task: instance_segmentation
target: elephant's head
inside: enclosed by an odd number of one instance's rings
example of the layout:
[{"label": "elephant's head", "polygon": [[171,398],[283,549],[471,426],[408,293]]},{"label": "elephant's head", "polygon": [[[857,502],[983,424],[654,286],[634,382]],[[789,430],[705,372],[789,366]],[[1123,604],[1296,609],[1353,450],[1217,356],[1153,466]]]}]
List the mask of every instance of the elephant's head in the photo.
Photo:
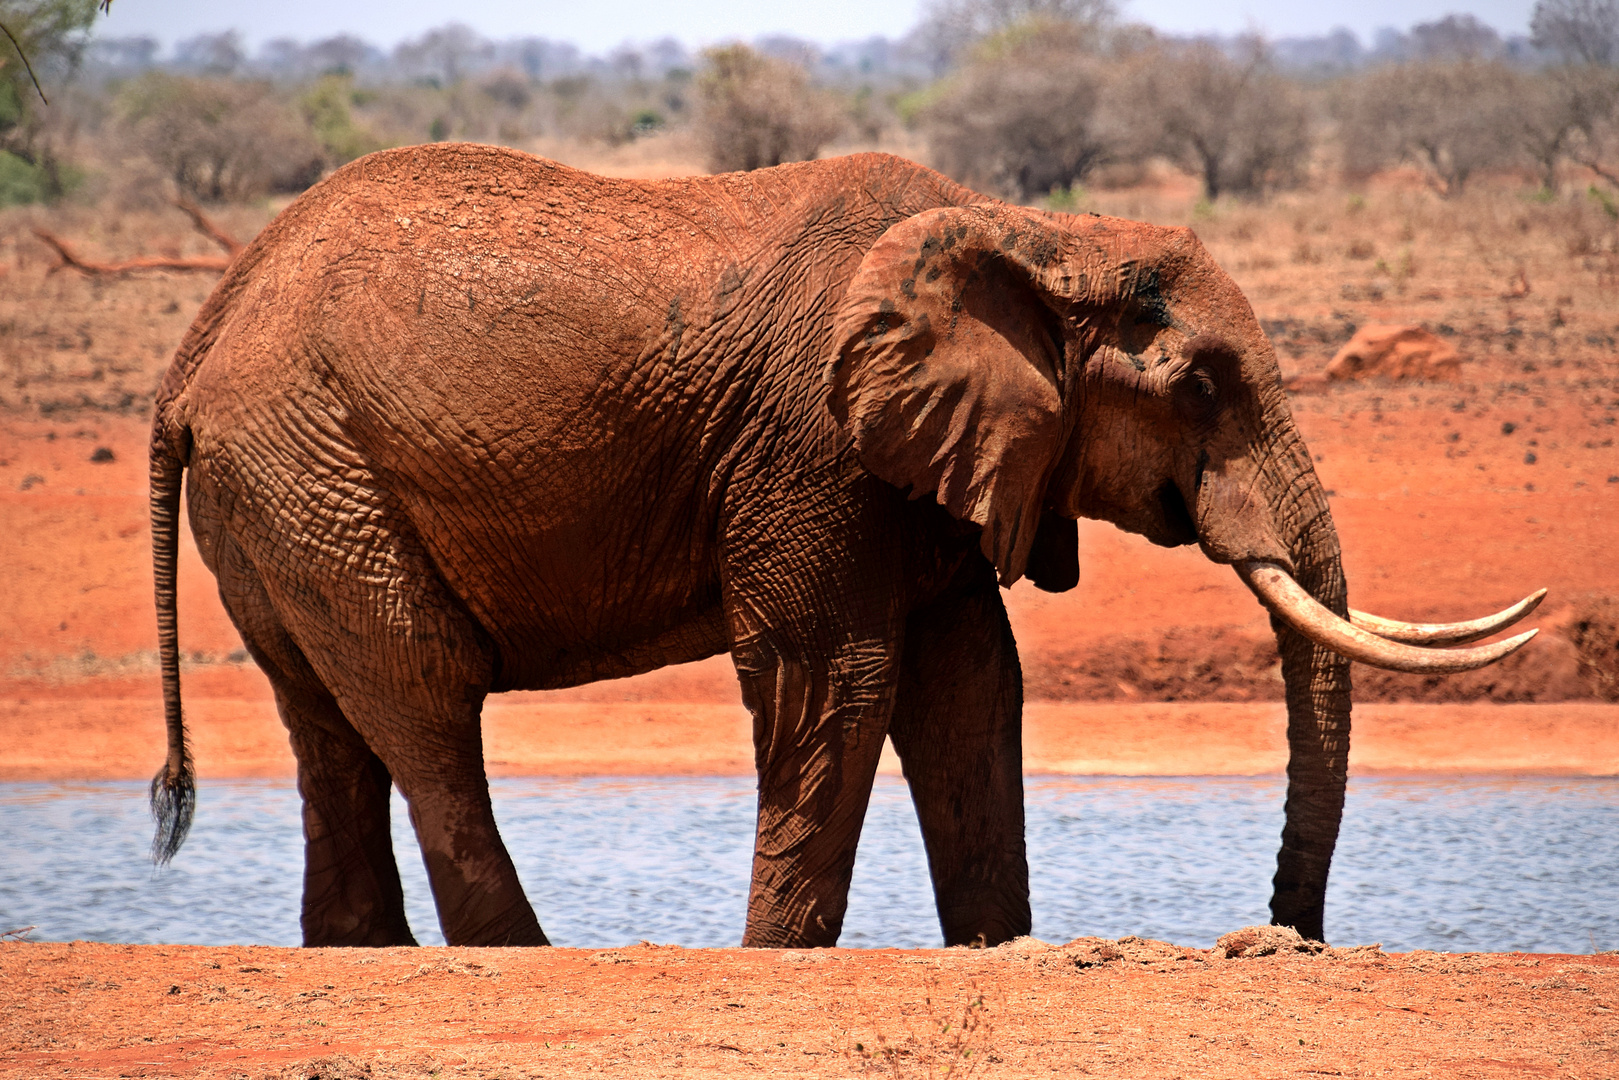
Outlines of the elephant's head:
[{"label": "elephant's head", "polygon": [[1286,680],[1291,755],[1287,819],[1272,902],[1273,920],[1320,939],[1327,872],[1342,810],[1350,716],[1349,658],[1403,670],[1455,671],[1498,660],[1532,635],[1472,650],[1429,649],[1484,637],[1531,610],[1539,596],[1488,620],[1439,627],[1398,623],[1349,612],[1337,538],[1324,492],[1290,413],[1274,352],[1246,300],[1189,229],[1162,228],[1098,216],[1057,215],[994,204],[930,210],[892,226],[865,256],[839,307],[827,375],[832,413],[848,432],[866,469],[917,497],[931,495],[957,518],[982,525],[982,549],[1008,585],[1027,572],[1040,585],[1071,586],[1072,518],[1102,518],[1165,546],[1197,542],[1215,562],[1231,564],[1272,612]]}]

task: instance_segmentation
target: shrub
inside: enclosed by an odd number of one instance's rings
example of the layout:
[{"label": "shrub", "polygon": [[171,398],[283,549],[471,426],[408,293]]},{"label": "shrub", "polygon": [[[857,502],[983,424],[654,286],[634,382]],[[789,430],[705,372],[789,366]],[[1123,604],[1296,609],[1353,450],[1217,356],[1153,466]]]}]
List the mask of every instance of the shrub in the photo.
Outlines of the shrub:
[{"label": "shrub", "polygon": [[1111,64],[1094,53],[1092,35],[1075,24],[1034,20],[995,35],[979,46],[973,57],[924,110],[921,117],[933,162],[939,169],[966,184],[1020,201],[1081,183],[1095,167],[1116,155],[1122,141],[1104,100]]},{"label": "shrub", "polygon": [[323,152],[326,168],[335,168],[384,146],[384,142],[354,120],[351,107],[356,103],[352,77],[345,74],[331,74],[318,79],[300,98],[298,104],[308,129]]},{"label": "shrub", "polygon": [[46,178],[40,168],[9,152],[0,151],[0,207],[25,204],[45,200],[47,196]]},{"label": "shrub", "polygon": [[318,179],[324,167],[322,150],[294,110],[263,84],[177,77],[153,73],[138,80],[124,93],[124,118],[137,147],[169,176],[183,194],[204,201],[241,200],[274,190],[297,191]]},{"label": "shrub", "polygon": [[832,96],[812,86],[802,67],[763,56],[742,44],[710,49],[704,53],[705,67],[697,79],[696,131],[706,150],[710,168],[716,171],[744,171],[812,158],[843,129],[843,120]]}]

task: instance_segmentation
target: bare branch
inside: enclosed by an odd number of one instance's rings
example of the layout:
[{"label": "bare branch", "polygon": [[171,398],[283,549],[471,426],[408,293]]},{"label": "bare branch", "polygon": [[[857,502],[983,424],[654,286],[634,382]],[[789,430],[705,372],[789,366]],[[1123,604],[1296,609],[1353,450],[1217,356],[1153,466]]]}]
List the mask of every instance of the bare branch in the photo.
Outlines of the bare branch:
[{"label": "bare branch", "polygon": [[11,42],[16,50],[33,84],[43,103],[49,105],[48,100],[44,94],[38,79],[21,44],[9,28],[0,22],[0,29]]},{"label": "bare branch", "polygon": [[204,214],[196,204],[182,197],[174,200],[174,205],[189,216],[197,230],[207,236],[218,244],[231,256],[239,254],[244,245],[238,240],[226,232]]}]

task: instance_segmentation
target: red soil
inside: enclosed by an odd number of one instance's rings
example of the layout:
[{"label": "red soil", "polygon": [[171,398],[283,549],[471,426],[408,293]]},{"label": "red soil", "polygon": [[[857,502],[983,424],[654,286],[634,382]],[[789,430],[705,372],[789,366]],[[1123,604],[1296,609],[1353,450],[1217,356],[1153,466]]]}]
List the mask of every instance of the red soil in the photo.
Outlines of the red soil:
[{"label": "red soil", "polygon": [[593,1072],[630,1076],[1097,1075],[1121,1078],[1411,1075],[1516,1079],[1525,1076],[1612,1077],[1619,1057],[1619,956],[1384,954],[1375,948],[1243,958],[1128,938],[1116,943],[1084,938],[1058,949],[1025,940],[994,950],[867,951],[690,950],[645,945],[598,951],[470,949],[292,950],[263,947],[172,947],[13,943],[0,945],[0,1077],[270,1077],[333,1080],[368,1078],[570,1076]]}]

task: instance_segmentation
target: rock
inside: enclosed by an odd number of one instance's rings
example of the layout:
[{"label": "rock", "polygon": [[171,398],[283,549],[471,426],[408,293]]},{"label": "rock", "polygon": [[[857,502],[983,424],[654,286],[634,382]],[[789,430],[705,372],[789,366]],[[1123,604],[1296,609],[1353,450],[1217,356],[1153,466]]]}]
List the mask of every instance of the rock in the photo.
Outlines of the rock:
[{"label": "rock", "polygon": [[1217,938],[1215,953],[1228,958],[1265,956],[1284,952],[1321,953],[1326,947],[1323,943],[1305,939],[1293,928],[1273,925],[1245,927]]},{"label": "rock", "polygon": [[1459,381],[1461,373],[1461,358],[1453,346],[1433,333],[1419,326],[1371,324],[1359,328],[1328,364],[1323,373],[1328,381],[1347,381],[1374,378],[1401,380]]}]

